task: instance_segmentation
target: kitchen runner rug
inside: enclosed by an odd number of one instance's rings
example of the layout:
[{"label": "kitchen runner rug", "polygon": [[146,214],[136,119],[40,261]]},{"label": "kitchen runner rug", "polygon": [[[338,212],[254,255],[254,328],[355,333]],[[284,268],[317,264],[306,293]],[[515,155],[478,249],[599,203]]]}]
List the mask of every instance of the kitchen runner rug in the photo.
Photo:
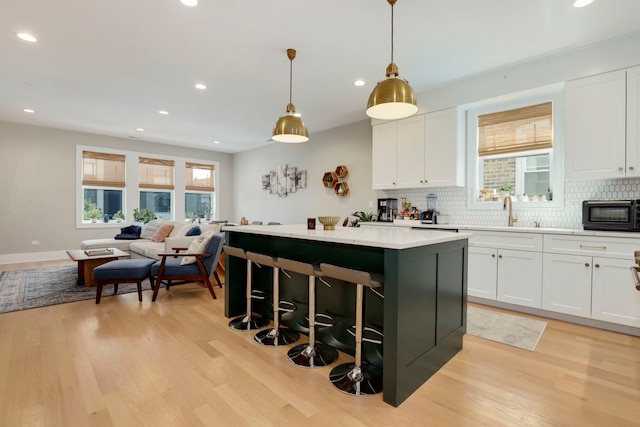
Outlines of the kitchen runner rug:
[{"label": "kitchen runner rug", "polygon": [[[7,271],[0,273],[0,313],[29,309],[96,298],[96,287],[86,287],[76,285],[77,275],[77,265],[72,265],[28,270]],[[118,294],[137,292],[137,284],[120,284],[118,288]],[[113,294],[113,285],[106,285],[103,290],[102,298],[108,297]],[[143,290],[151,289],[147,279],[143,284]]]},{"label": "kitchen runner rug", "polygon": [[475,307],[467,306],[467,333],[482,338],[513,346],[527,350],[534,351],[548,323],[541,321],[527,318],[493,311]]}]

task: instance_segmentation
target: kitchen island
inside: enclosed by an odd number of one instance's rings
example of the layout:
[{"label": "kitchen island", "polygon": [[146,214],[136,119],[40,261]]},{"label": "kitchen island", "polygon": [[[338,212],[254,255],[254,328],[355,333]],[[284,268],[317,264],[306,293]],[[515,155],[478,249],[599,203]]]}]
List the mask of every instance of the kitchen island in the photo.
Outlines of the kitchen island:
[{"label": "kitchen island", "polygon": [[[364,361],[383,368],[383,401],[397,407],[462,348],[463,335],[466,331],[467,252],[469,233],[370,227],[338,227],[334,230],[307,230],[305,225],[278,225],[256,226],[224,226],[227,245],[250,251],[316,264],[323,262],[349,268],[378,273],[384,275],[384,287],[380,292],[367,291],[365,295],[365,326],[371,339],[383,341],[381,345],[374,342],[365,343],[363,350]],[[331,317],[333,325],[318,330],[317,339],[353,356],[354,338],[346,329],[355,324],[355,286],[328,279],[331,288],[318,281],[316,285],[317,312]],[[305,320],[308,287],[306,278],[296,274],[280,276],[280,300],[287,301],[295,310],[282,316],[283,323],[304,333],[309,330]],[[246,260],[226,256],[225,316],[232,317],[243,315],[245,310]],[[253,288],[263,290],[269,297],[254,304],[254,311],[268,316],[271,311],[271,292],[272,282],[270,269],[253,267]]]}]

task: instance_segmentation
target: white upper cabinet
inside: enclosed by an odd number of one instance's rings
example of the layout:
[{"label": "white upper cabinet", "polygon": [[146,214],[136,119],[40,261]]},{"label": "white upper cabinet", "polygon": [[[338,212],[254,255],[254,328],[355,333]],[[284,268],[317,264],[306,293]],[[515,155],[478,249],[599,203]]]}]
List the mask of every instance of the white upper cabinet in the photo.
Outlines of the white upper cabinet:
[{"label": "white upper cabinet", "polygon": [[566,102],[565,121],[565,161],[566,167],[565,178],[577,180],[588,180],[639,176],[638,124],[640,120],[639,104],[640,90],[640,66],[626,70],[616,71],[567,82],[565,88]]},{"label": "white upper cabinet", "polygon": [[372,172],[372,189],[392,189],[464,185],[464,146],[459,139],[457,129],[457,110],[454,108],[446,110],[415,116],[400,120],[373,125]]}]

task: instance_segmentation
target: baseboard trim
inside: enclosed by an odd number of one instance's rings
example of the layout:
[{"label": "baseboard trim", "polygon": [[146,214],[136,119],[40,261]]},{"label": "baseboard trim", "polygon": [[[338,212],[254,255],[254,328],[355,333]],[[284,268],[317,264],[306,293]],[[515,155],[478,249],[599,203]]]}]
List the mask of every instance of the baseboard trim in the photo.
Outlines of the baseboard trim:
[{"label": "baseboard trim", "polygon": [[637,328],[625,325],[616,324],[598,320],[569,315],[546,310],[506,303],[472,296],[468,296],[468,301],[475,303],[534,315],[582,325],[626,334],[634,336],[640,336],[640,328]]},{"label": "baseboard trim", "polygon": [[0,265],[7,264],[23,263],[32,262],[45,261],[60,260],[69,259],[65,251],[50,251],[48,252],[35,252],[11,254],[0,254]]}]

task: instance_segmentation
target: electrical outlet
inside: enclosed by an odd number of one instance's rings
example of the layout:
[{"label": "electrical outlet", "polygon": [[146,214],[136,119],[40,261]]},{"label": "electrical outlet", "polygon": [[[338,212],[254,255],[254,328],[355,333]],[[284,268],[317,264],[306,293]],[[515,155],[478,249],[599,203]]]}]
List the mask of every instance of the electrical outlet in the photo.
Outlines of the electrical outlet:
[{"label": "electrical outlet", "polygon": [[40,243],[40,241],[38,240],[32,240],[31,243],[33,245],[39,245]]}]

